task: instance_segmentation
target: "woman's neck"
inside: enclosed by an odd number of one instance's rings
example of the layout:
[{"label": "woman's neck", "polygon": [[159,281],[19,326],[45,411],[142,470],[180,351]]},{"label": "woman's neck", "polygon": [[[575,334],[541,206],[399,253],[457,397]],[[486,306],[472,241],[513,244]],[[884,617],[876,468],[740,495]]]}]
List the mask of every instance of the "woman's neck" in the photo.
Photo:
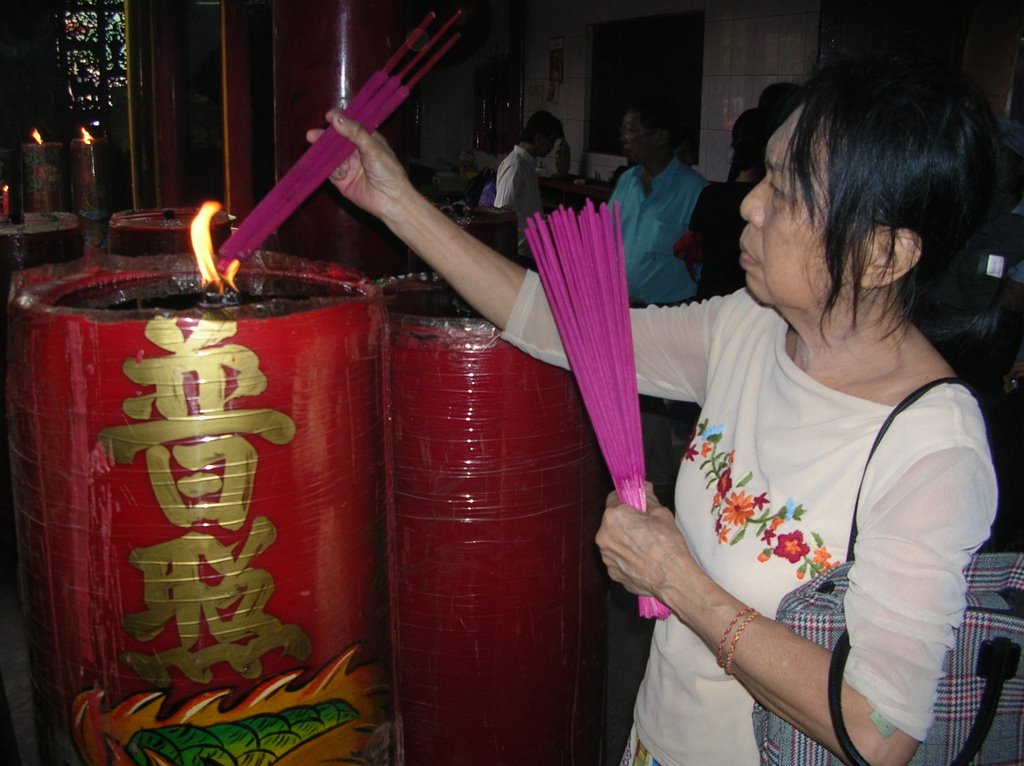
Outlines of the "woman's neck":
[{"label": "woman's neck", "polygon": [[878,316],[858,316],[856,324],[835,313],[816,326],[809,323],[790,322],[786,340],[786,352],[795,365],[813,379],[825,386],[856,397],[891,405],[898,403],[905,395],[925,382],[954,374],[946,362],[914,326],[905,322],[895,322],[889,313]]}]

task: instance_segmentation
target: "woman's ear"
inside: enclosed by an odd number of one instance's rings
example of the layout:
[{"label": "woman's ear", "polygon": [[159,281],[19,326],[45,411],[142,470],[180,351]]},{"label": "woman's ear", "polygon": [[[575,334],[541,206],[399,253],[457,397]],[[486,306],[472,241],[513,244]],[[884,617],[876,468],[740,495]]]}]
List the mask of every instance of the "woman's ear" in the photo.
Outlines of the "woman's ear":
[{"label": "woman's ear", "polygon": [[919,235],[908,229],[877,229],[871,239],[871,255],[861,279],[861,289],[874,289],[887,287],[898,281],[916,265],[921,255],[921,241]]}]

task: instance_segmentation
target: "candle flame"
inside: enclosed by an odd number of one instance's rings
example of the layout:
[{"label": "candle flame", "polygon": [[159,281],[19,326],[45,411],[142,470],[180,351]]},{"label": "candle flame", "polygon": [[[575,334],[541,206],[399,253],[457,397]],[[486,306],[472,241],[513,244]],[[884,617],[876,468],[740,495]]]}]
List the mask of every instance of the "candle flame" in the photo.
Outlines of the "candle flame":
[{"label": "candle flame", "polygon": [[210,231],[210,224],[215,214],[221,209],[221,205],[214,201],[206,201],[201,207],[190,227],[191,239],[201,277],[201,284],[202,288],[212,285],[216,288],[218,295],[223,295],[225,284],[233,290],[237,291],[233,279],[238,270],[237,262],[223,274],[218,271],[215,264],[214,253]]},{"label": "candle flame", "polygon": [[31,132],[32,137],[37,143],[41,145],[44,143],[42,137],[40,133],[37,129],[33,129],[32,134]]},{"label": "candle flame", "polygon": [[87,145],[92,143],[94,139],[91,135],[85,128],[86,127],[81,127],[81,131],[82,137],[84,141]]}]

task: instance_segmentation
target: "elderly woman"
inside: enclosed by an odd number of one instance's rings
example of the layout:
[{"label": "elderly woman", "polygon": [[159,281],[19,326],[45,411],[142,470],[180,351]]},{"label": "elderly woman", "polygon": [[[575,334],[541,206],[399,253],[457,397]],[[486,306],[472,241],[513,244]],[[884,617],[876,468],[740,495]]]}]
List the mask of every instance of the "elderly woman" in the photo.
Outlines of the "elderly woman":
[{"label": "elderly woman", "polygon": [[[925,61],[888,58],[838,64],[820,72],[799,92],[794,109],[767,145],[767,176],[743,202],[742,260],[747,289],[698,304],[631,312],[640,393],[700,403],[703,410],[677,481],[675,518],[651,496],[646,515],[611,499],[597,541],[610,574],[634,593],[654,595],[673,610],[657,627],[623,764],[753,764],[759,761],[750,715],[755,700],[826,747],[839,752],[825,698],[830,653],[770,619],[784,593],[846,559],[854,504],[870,446],[888,412],[912,390],[953,372],[913,322],[915,303],[986,215],[996,166],[995,124],[983,100],[959,78]],[[949,385],[933,389],[896,420],[868,468],[859,503],[859,533],[846,608],[852,646],[842,698],[845,721],[854,743],[872,765],[907,763],[926,732],[944,654],[964,610],[964,566],[989,532],[995,506],[995,483],[979,408],[965,388]],[[543,359],[565,366],[563,351],[539,280],[462,232],[415,192],[382,140],[332,110],[328,121],[359,148],[331,177],[343,195],[377,215],[515,344]]]}]

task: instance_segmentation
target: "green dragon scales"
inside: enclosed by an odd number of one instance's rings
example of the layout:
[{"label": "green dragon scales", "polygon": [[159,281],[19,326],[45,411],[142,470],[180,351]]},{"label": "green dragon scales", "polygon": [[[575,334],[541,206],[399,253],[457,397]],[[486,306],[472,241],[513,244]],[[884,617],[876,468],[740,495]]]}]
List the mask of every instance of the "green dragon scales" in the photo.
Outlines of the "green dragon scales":
[{"label": "green dragon scales", "polygon": [[358,711],[345,701],[333,700],[309,706],[298,706],[278,713],[258,715],[235,722],[214,724],[206,727],[175,725],[138,731],[128,743],[127,754],[140,766],[147,766],[151,762],[147,753],[153,753],[178,766],[270,766],[296,748],[358,717]]}]

